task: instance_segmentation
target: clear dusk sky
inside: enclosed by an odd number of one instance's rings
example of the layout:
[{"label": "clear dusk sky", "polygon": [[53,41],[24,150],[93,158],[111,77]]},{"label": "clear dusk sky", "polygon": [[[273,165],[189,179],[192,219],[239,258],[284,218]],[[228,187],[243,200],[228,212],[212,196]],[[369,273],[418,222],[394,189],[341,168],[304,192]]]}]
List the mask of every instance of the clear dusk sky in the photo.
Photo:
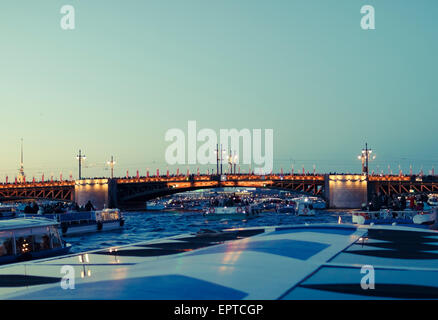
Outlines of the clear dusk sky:
[{"label": "clear dusk sky", "polygon": [[[83,176],[101,176],[109,174],[104,164],[113,154],[117,162],[116,175],[125,175],[128,168],[133,176],[137,167],[144,176],[146,168],[166,170],[164,133],[171,128],[187,129],[187,120],[196,120],[199,128],[274,129],[274,169],[289,171],[293,162],[297,172],[304,165],[310,172],[314,163],[320,172],[337,171],[361,172],[357,157],[366,140],[378,156],[370,168],[398,171],[398,164],[406,172],[412,163],[416,172],[423,166],[425,172],[438,165],[437,125],[438,115],[438,0],[223,0],[219,1],[197,0],[38,0],[2,0],[0,4],[0,101],[1,115],[0,182],[8,174],[11,180],[18,172],[20,153],[20,139],[24,138],[25,157],[24,166],[28,177],[63,173],[65,178],[71,171],[77,176],[76,154],[81,147],[87,157]],[[73,4],[76,12],[76,30],[67,31],[60,29],[60,7]],[[373,5],[376,11],[376,30],[365,31],[360,28],[361,6]]]}]

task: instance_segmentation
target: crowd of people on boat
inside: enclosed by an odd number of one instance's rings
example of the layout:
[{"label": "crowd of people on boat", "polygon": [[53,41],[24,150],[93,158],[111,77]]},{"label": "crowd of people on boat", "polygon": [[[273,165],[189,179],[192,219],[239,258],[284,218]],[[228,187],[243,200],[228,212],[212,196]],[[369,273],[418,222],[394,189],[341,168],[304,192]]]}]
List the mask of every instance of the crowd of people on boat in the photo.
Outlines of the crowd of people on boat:
[{"label": "crowd of people on boat", "polygon": [[24,213],[28,213],[32,214],[34,213],[38,213],[39,209],[39,205],[35,202],[32,203],[27,205],[26,205],[24,209]]},{"label": "crowd of people on boat", "polygon": [[210,206],[214,207],[223,206],[228,207],[232,207],[238,205],[238,206],[242,205],[246,206],[251,204],[250,203],[248,199],[242,199],[239,197],[234,195],[223,199],[213,198],[210,201]]},{"label": "crowd of people on boat", "polygon": [[23,212],[29,214],[37,214],[41,208],[43,213],[46,214],[61,213],[69,211],[79,211],[77,212],[86,211],[94,211],[95,209],[90,200],[83,206],[79,206],[76,202],[72,203],[68,203],[58,202],[39,206],[36,202],[26,205]]},{"label": "crowd of people on boat", "polygon": [[374,193],[372,196],[367,208],[368,211],[378,211],[382,209],[391,209],[395,211],[402,211],[408,208],[412,210],[423,210],[426,202],[427,204],[428,196],[425,194],[421,194],[413,195],[415,194],[403,195],[399,196],[397,195],[387,196],[389,195],[378,193]]}]

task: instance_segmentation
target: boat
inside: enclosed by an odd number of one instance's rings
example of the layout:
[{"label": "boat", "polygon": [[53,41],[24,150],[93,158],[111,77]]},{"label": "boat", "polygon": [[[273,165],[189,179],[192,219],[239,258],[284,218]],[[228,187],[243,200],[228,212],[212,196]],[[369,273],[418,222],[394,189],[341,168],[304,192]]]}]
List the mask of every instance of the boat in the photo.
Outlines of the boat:
[{"label": "boat", "polygon": [[305,197],[304,199],[303,199],[296,201],[296,207],[295,209],[296,215],[301,216],[315,216],[316,214],[311,201],[307,201]]},{"label": "boat", "polygon": [[259,209],[262,211],[269,212],[273,212],[277,211],[277,208],[282,204],[283,200],[284,199],[278,198],[268,197],[270,198],[265,198],[258,201],[257,204],[257,209]]},{"label": "boat", "polygon": [[282,204],[277,206],[276,212],[279,213],[296,213],[295,208],[296,210],[296,204],[294,203],[290,203],[286,204]]},{"label": "boat", "polygon": [[184,201],[183,206],[184,207],[180,210],[182,211],[187,212],[204,212],[205,209],[207,205],[202,201]]},{"label": "boat", "polygon": [[425,226],[432,225],[436,222],[438,208],[433,208],[429,207],[424,210],[414,210],[408,209],[402,210],[382,209],[378,211],[358,211],[352,212],[352,222],[355,224],[365,225],[366,224],[388,224],[417,225],[421,225]]},{"label": "boat", "polygon": [[204,215],[207,219],[218,220],[223,220],[221,219],[230,220],[244,220],[259,217],[259,211],[248,205],[248,206],[214,207],[210,207],[205,210]]},{"label": "boat", "polygon": [[304,196],[300,197],[292,199],[292,201],[299,202],[304,202],[312,205],[312,208],[315,210],[321,210],[326,209],[326,202],[322,199],[318,197],[317,197]]},{"label": "boat", "polygon": [[1,204],[0,207],[0,218],[11,218],[16,216],[17,214],[17,208],[15,205],[11,205]]},{"label": "boat", "polygon": [[431,206],[438,206],[438,196],[436,195],[432,195],[428,197],[427,203]]},{"label": "boat", "polygon": [[166,205],[163,203],[159,201],[147,201],[146,204],[146,210],[151,211],[159,211],[164,210],[166,209]]},{"label": "boat", "polygon": [[316,197],[308,197],[312,204],[314,209],[317,210],[321,210],[326,209],[327,206],[325,201],[323,199]]},{"label": "boat", "polygon": [[43,218],[23,219],[19,217],[14,219],[4,220],[0,221],[0,264],[4,264],[43,258],[55,256],[68,253],[71,247],[71,245],[62,240],[57,228],[58,223],[52,220]]},{"label": "boat", "polygon": [[[120,246],[116,246],[54,258],[29,262],[25,270],[21,264],[4,266],[1,273],[13,286],[0,286],[0,299],[19,300],[172,300],[244,300],[239,305],[258,300],[357,300],[438,299],[438,231],[399,226],[367,226],[347,224],[300,225],[264,226],[218,230],[205,230]],[[77,271],[74,275],[74,290],[67,290],[61,286],[60,266],[73,265]],[[18,277],[26,276],[27,282]]]},{"label": "boat", "polygon": [[234,196],[227,199],[215,199],[212,204],[212,205],[206,208],[203,215],[208,219],[217,220],[244,220],[254,218],[259,216],[260,211],[255,205],[250,203],[246,201],[244,202],[238,197]]},{"label": "boat", "polygon": [[25,218],[43,217],[50,219],[59,223],[59,229],[62,233],[63,236],[69,236],[79,234],[96,232],[109,231],[119,229],[123,227],[125,222],[122,214],[119,209],[112,209],[106,208],[106,209],[95,211],[69,211],[62,213],[40,214],[22,214],[21,216]]},{"label": "boat", "polygon": [[352,212],[352,222],[355,224],[396,224],[416,226],[427,226],[435,224],[437,217],[438,207],[429,205],[427,196],[421,195],[414,195],[396,197],[396,200],[391,203],[384,203],[383,206],[372,201],[367,204],[363,204],[362,210]]}]

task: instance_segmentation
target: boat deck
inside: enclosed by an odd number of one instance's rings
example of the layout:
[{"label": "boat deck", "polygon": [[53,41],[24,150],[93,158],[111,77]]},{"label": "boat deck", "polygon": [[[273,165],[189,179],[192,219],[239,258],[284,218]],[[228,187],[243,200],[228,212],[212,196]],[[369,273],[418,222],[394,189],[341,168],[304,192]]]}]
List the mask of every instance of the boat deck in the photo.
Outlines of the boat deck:
[{"label": "boat deck", "polygon": [[[438,232],[405,227],[321,224],[226,230],[222,233],[190,234],[66,256],[0,267],[0,298],[5,299],[154,299],[177,300],[207,299],[211,300],[268,299],[359,299],[438,298]],[[375,271],[375,289],[362,290],[360,283],[364,275],[361,271],[363,265],[372,265]],[[75,289],[61,289],[60,282],[62,277],[61,268],[66,265],[72,266],[75,271]]]}]

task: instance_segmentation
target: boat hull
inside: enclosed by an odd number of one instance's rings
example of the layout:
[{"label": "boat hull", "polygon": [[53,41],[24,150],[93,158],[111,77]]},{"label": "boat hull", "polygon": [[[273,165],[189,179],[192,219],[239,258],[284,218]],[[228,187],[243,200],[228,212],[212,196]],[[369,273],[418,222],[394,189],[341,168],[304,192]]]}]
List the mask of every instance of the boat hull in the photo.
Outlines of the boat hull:
[{"label": "boat hull", "polygon": [[146,206],[146,210],[149,211],[161,211],[166,209],[167,208],[163,205],[157,205],[153,206]]},{"label": "boat hull", "polygon": [[74,226],[70,225],[66,229],[61,226],[59,229],[62,233],[63,236],[71,236],[79,234],[99,232],[103,232],[108,231],[115,230],[123,228],[124,223],[120,220],[115,220],[117,221],[104,221],[101,228],[98,227],[100,226],[96,223],[92,223],[83,225]]},{"label": "boat hull", "polygon": [[259,215],[257,209],[250,207],[210,207],[204,214],[205,217],[210,220],[223,220],[221,219],[230,220],[244,220],[258,217]]},{"label": "boat hull", "polygon": [[287,213],[285,214],[289,213],[294,214],[296,213],[295,208],[291,207],[284,207],[277,209],[277,213]]},{"label": "boat hull", "polygon": [[205,214],[205,217],[209,220],[244,220],[258,217],[259,216],[255,214],[253,215],[238,214],[236,213],[234,214],[230,213],[218,214],[214,214],[208,213],[210,214]]}]

